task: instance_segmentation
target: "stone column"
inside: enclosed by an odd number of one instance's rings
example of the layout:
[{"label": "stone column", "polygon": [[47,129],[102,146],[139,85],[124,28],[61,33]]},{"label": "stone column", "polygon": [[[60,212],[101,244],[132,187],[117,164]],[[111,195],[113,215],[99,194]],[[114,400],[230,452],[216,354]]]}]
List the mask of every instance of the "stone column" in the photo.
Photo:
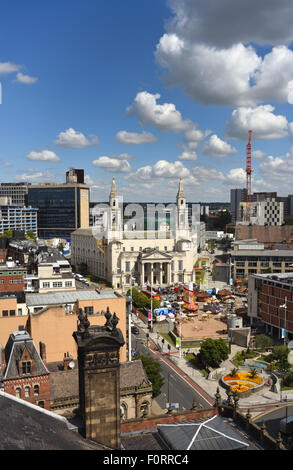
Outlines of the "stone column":
[{"label": "stone column", "polygon": [[160,275],[159,279],[160,287],[162,284],[162,276],[163,266],[161,262],[160,264]]},{"label": "stone column", "polygon": [[167,284],[170,285],[171,285],[171,263],[170,261],[167,265]]},{"label": "stone column", "polygon": [[145,266],[143,262],[142,261],[141,268],[141,285],[143,286],[144,283],[145,269],[144,270]]}]

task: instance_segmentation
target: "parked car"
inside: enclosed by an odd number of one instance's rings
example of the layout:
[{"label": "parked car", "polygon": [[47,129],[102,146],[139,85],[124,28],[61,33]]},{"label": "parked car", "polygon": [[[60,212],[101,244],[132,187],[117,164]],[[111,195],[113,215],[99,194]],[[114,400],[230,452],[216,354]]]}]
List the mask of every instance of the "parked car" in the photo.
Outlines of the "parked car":
[{"label": "parked car", "polygon": [[132,326],[131,328],[131,332],[136,335],[140,334],[139,333],[139,329],[135,326]]}]

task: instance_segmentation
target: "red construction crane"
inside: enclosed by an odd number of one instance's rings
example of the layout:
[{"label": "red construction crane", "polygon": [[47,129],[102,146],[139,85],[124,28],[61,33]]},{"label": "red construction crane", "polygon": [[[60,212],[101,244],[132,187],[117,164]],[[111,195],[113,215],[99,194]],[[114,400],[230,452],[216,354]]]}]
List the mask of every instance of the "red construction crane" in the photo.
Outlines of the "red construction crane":
[{"label": "red construction crane", "polygon": [[251,160],[251,148],[252,136],[252,132],[253,131],[249,130],[248,137],[248,143],[246,147],[246,221],[250,222],[250,213],[251,193],[251,177],[252,173]]}]

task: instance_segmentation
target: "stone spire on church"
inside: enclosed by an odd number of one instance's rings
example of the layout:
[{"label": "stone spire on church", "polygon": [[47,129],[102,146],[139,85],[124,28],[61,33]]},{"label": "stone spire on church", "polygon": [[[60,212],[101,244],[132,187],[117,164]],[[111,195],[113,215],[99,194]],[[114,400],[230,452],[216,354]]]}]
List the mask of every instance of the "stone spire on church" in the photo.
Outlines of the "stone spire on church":
[{"label": "stone spire on church", "polygon": [[180,177],[179,186],[177,195],[177,199],[180,198],[184,198],[185,200],[185,196],[183,188],[182,177]]},{"label": "stone spire on church", "polygon": [[117,196],[117,192],[115,180],[115,177],[113,176],[112,186],[110,195],[110,199],[116,198]]}]

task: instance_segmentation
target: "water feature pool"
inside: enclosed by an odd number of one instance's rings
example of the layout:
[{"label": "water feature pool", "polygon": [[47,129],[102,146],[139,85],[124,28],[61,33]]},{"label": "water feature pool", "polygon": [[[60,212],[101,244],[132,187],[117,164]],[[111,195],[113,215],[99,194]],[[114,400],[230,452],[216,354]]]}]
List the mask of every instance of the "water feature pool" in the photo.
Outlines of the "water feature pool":
[{"label": "water feature pool", "polygon": [[[267,369],[268,365],[266,363],[259,361],[255,361],[252,365],[252,367],[260,368],[265,369]],[[244,365],[251,365],[249,360],[248,362],[247,359],[245,362],[244,360]]]}]

